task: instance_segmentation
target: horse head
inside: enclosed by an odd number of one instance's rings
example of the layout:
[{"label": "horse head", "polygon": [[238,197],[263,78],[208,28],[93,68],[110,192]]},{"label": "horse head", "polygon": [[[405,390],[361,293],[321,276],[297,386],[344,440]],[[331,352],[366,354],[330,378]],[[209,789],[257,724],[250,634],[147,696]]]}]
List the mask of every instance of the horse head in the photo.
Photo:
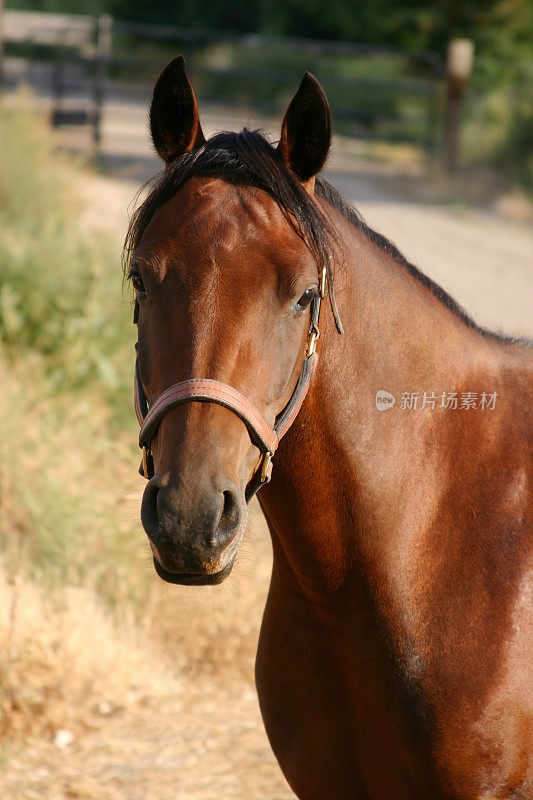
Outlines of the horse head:
[{"label": "horse head", "polygon": [[306,74],[284,117],[279,145],[275,149],[259,132],[220,133],[205,141],[199,120],[197,102],[181,56],[170,63],[156,82],[150,112],[151,135],[156,150],[167,166],[132,220],[127,241],[127,274],[134,288],[138,334],[137,391],[147,482],[140,515],[152,549],[157,573],[168,582],[190,584],[217,584],[230,573],[246,524],[248,499],[269,477],[273,450],[302,402],[315,362],[319,312],[332,253],[328,223],[314,197],[315,177],[325,162],[330,144],[330,111],[319,82]]}]

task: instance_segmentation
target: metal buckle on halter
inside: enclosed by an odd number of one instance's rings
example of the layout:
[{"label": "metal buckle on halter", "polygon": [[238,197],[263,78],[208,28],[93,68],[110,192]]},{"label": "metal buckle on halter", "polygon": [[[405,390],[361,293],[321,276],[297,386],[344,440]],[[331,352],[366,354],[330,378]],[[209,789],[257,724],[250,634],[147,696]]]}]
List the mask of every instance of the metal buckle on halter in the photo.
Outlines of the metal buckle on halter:
[{"label": "metal buckle on halter", "polygon": [[263,457],[261,467],[261,472],[260,476],[261,480],[261,484],[267,483],[271,480],[271,475],[269,472],[269,468],[271,464],[273,455],[270,451],[266,451]]},{"label": "metal buckle on halter", "polygon": [[306,353],[306,357],[309,358],[315,353],[316,349],[316,344],[320,334],[318,327],[315,325],[311,325],[310,331],[308,340]]},{"label": "metal buckle on halter", "polygon": [[147,479],[151,476],[149,476],[148,465],[148,457],[147,448],[143,445],[142,452],[142,465],[144,477]]},{"label": "metal buckle on halter", "polygon": [[320,297],[323,299],[325,297],[326,293],[327,271],[327,269],[325,265],[322,270],[319,289],[320,293]]}]

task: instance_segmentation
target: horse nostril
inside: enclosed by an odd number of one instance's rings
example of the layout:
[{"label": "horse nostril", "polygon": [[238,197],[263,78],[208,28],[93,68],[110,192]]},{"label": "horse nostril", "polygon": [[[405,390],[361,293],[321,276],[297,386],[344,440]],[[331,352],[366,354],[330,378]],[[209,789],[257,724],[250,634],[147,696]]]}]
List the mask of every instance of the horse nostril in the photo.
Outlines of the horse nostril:
[{"label": "horse nostril", "polygon": [[241,520],[241,509],[238,497],[237,491],[232,489],[226,489],[220,494],[214,495],[218,500],[218,504],[222,500],[218,513],[214,519],[215,524],[210,533],[207,540],[210,547],[225,547],[233,538]]},{"label": "horse nostril", "polygon": [[150,536],[155,535],[159,529],[159,524],[158,499],[159,487],[150,482],[146,486],[143,496],[141,507],[141,521],[146,533]]},{"label": "horse nostril", "polygon": [[235,492],[231,490],[227,490],[223,492],[224,503],[220,520],[220,524],[225,526],[232,527],[232,528],[237,524],[239,516],[239,503]]}]

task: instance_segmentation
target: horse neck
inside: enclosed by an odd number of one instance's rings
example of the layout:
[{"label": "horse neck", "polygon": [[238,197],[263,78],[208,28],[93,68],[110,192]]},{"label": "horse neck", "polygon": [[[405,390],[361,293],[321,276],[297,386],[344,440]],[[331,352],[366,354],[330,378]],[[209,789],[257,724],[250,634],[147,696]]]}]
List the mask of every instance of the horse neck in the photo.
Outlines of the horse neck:
[{"label": "horse neck", "polygon": [[[298,418],[280,446],[275,459],[275,477],[260,499],[273,536],[275,568],[316,591],[339,589],[354,573],[360,574],[362,561],[371,569],[384,570],[394,559],[396,550],[407,543],[397,533],[405,529],[420,530],[438,499],[439,474],[438,449],[429,448],[438,412],[420,410],[424,392],[440,397],[443,391],[469,391],[468,381],[481,370],[490,373],[495,362],[494,344],[469,328],[410,273],[372,242],[360,231],[343,220],[337,221],[349,246],[344,265],[337,273],[337,296],[346,333],[338,337],[330,313],[323,314],[320,362],[311,389]],[[396,397],[396,409],[381,412],[376,409],[376,392],[383,389]],[[418,392],[419,410],[399,410],[402,392]]]}]

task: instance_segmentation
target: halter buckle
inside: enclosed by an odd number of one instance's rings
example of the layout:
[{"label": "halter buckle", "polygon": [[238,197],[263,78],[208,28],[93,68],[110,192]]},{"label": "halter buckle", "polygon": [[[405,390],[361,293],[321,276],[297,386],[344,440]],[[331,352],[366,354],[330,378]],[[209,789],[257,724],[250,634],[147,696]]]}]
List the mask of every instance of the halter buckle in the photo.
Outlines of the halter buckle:
[{"label": "halter buckle", "polygon": [[263,457],[261,467],[261,472],[260,476],[261,480],[261,484],[268,483],[271,478],[271,466],[273,454],[270,451],[266,451]]},{"label": "halter buckle", "polygon": [[327,270],[326,266],[324,266],[322,270],[320,282],[320,286],[319,290],[320,292],[320,296],[323,300],[326,294],[327,271]]},{"label": "halter buckle", "polygon": [[144,477],[147,479],[151,476],[149,476],[148,463],[148,455],[147,450],[145,446],[143,446],[142,451],[142,465]]},{"label": "halter buckle", "polygon": [[316,344],[320,334],[318,327],[314,324],[311,328],[308,340],[306,353],[306,357],[309,358],[316,352]]}]

